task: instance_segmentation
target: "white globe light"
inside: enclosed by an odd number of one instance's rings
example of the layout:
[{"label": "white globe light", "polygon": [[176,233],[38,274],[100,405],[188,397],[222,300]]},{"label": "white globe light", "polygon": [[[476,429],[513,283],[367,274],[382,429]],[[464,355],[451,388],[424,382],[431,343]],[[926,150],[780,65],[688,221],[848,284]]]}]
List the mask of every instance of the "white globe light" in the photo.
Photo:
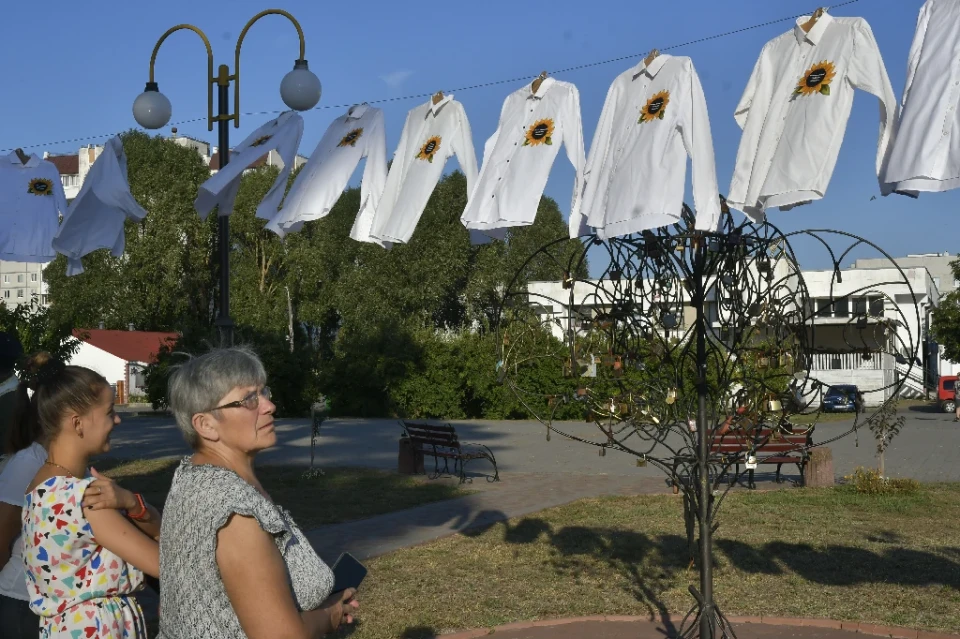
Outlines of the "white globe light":
[{"label": "white globe light", "polygon": [[169,122],[172,111],[171,103],[158,89],[157,84],[148,82],[145,91],[138,96],[133,105],[133,114],[136,121],[146,129],[159,129]]},{"label": "white globe light", "polygon": [[319,102],[321,95],[321,84],[319,78],[309,70],[307,60],[299,60],[295,62],[294,69],[284,76],[280,86],[280,92],[283,102],[292,109],[298,111],[303,111],[311,109]]}]

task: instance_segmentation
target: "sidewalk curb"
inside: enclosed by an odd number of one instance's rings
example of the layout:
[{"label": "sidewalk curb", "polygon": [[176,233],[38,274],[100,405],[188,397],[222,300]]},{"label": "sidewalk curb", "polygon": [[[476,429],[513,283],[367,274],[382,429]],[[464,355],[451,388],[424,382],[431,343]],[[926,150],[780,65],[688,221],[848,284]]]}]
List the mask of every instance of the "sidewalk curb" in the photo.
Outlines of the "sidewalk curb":
[{"label": "sidewalk curb", "polygon": [[[959,639],[960,635],[954,634],[930,632],[924,630],[864,623],[853,621],[841,621],[826,619],[815,619],[751,616],[728,616],[728,621],[732,624],[755,624],[790,627],[811,627],[840,630],[873,636],[886,637],[894,639]],[[531,628],[560,626],[574,623],[593,622],[626,623],[647,622],[665,622],[663,618],[655,618],[647,616],[598,615],[592,616],[540,620],[507,624],[490,628],[479,629],[439,635],[444,639],[477,639],[501,632]]]}]

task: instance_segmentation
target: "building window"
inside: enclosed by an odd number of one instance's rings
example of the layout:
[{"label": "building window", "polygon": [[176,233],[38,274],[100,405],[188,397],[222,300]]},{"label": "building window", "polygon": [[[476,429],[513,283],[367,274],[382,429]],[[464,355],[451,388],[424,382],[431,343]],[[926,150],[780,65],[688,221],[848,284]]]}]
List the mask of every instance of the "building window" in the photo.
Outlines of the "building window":
[{"label": "building window", "polygon": [[48,304],[48,295],[42,295],[41,297],[43,306]]},{"label": "building window", "polygon": [[831,312],[832,300],[827,298],[823,299],[817,299],[816,302],[817,308],[816,317],[827,318],[831,317]]},{"label": "building window", "polygon": [[21,288],[17,293],[17,298],[23,298],[24,296],[24,292]]},{"label": "building window", "polygon": [[34,274],[31,274],[31,281],[33,282],[37,282],[38,277],[36,273],[32,273]]},{"label": "building window", "polygon": [[10,279],[9,275],[4,275],[3,278],[3,282],[5,283],[9,283]]},{"label": "building window", "polygon": [[24,281],[23,277],[24,278],[23,274],[18,274],[17,277],[17,281],[18,283],[22,283]]},{"label": "building window", "polygon": [[4,290],[3,293],[3,297],[6,298],[10,298],[10,290]]},{"label": "building window", "polygon": [[858,317],[866,316],[867,312],[867,302],[866,298],[858,297],[860,298],[854,298],[854,315]]},{"label": "building window", "polygon": [[834,318],[844,318],[849,317],[849,298],[845,297],[833,301]]},{"label": "building window", "polygon": [[884,313],[884,297],[868,297],[869,307],[869,314],[874,317],[883,317]]}]

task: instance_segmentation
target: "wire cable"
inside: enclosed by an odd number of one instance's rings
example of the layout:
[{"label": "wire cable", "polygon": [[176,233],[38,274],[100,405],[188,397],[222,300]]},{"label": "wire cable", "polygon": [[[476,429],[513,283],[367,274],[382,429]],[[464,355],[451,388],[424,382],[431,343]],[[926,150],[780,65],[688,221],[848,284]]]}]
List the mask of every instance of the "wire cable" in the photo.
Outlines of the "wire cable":
[{"label": "wire cable", "polygon": [[[796,19],[810,13],[805,12],[692,40],[660,48],[659,51],[668,51],[735,35]],[[647,56],[649,50],[641,53],[637,53],[550,71],[549,74],[554,76]],[[443,91],[447,93],[459,93],[506,84],[513,84],[528,81],[531,75],[486,82]],[[8,152],[18,148],[24,149],[109,138],[120,133],[111,133],[102,135],[74,138],[4,149],[0,149],[0,152]],[[367,104],[382,104],[428,98],[435,92],[428,92],[375,100],[363,100]],[[333,109],[344,109],[362,102],[356,101],[349,103],[314,107],[311,111],[319,111]],[[207,121],[206,116],[182,120],[167,124],[171,127]],[[273,115],[284,112],[284,110],[269,110],[265,111],[243,112],[242,116]],[[829,8],[834,9],[856,3],[861,0],[846,0]]]}]

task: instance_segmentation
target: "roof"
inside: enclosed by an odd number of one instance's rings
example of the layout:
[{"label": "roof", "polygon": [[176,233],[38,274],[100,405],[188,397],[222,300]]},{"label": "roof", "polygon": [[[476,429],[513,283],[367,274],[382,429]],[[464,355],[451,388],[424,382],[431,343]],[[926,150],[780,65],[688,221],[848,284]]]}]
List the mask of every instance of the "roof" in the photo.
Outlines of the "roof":
[{"label": "roof", "polygon": [[154,362],[161,345],[168,342],[172,345],[178,337],[177,333],[167,332],[156,332],[92,329],[74,329],[73,336],[79,339],[128,362]]},{"label": "roof", "polygon": [[[209,163],[209,168],[212,170],[220,170],[220,160],[219,151],[213,154]],[[268,155],[266,154],[257,160],[251,164],[250,164],[248,168],[255,168],[266,165]],[[233,154],[231,150],[231,158]]]},{"label": "roof", "polygon": [[61,175],[79,175],[79,155],[74,154],[72,155],[52,155],[47,157],[46,160],[54,164]]}]

